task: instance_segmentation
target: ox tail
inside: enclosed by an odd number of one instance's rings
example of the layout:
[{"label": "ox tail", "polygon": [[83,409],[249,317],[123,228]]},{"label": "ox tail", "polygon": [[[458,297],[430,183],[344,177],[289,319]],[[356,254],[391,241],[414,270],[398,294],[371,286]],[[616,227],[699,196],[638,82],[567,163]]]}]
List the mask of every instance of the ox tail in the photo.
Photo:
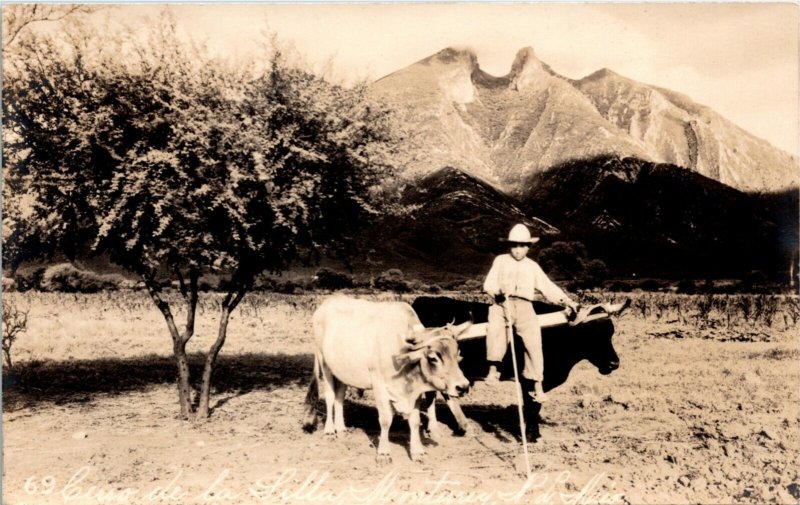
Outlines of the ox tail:
[{"label": "ox tail", "polygon": [[317,405],[319,398],[319,381],[320,369],[319,356],[315,354],[314,362],[313,373],[308,389],[305,400],[305,418],[302,429],[308,433],[312,433],[316,430],[319,416],[318,414]]}]

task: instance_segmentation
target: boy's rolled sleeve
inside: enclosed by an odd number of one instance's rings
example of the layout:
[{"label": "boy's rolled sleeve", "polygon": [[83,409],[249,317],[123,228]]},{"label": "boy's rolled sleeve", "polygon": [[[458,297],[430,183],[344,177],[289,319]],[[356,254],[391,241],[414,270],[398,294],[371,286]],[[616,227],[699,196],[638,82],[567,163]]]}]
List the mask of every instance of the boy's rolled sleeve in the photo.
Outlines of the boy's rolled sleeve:
[{"label": "boy's rolled sleeve", "polygon": [[500,257],[496,257],[494,261],[486,278],[483,287],[484,291],[490,295],[494,296],[500,293],[500,283],[499,279],[500,261]]},{"label": "boy's rolled sleeve", "polygon": [[535,280],[537,288],[548,301],[560,305],[566,305],[572,301],[567,294],[547,277],[547,276],[538,264],[535,264]]}]

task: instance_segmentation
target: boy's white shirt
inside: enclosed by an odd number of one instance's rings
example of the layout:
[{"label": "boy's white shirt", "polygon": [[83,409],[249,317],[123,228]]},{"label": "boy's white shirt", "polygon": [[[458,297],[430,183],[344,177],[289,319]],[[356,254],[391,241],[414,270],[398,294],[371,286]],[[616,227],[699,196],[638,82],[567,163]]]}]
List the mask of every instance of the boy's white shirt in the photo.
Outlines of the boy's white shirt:
[{"label": "boy's white shirt", "polygon": [[538,264],[530,258],[526,257],[518,261],[509,254],[502,254],[495,259],[484,283],[484,291],[493,296],[501,293],[507,296],[512,296],[533,301],[536,291],[540,292],[546,300],[556,304],[563,305],[570,299],[561,289],[550,280]]}]

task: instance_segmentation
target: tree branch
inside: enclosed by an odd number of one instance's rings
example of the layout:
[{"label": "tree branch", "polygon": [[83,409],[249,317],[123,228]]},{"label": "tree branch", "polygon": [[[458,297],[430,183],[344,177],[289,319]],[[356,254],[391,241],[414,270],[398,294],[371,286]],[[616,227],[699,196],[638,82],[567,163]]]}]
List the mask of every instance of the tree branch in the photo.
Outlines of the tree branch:
[{"label": "tree branch", "polygon": [[223,307],[227,307],[230,313],[236,308],[252,285],[254,281],[254,275],[243,270],[238,270],[232,277],[232,284],[235,289],[228,292],[223,302]]},{"label": "tree branch", "polygon": [[194,335],[196,311],[198,300],[198,288],[199,272],[196,268],[192,267],[189,273],[189,296],[187,301],[188,309],[185,332],[182,338],[183,345]]},{"label": "tree branch", "polygon": [[184,278],[180,269],[178,266],[175,266],[174,271],[178,279],[179,283],[180,291],[182,295],[188,304],[189,300],[187,288]]},{"label": "tree branch", "polygon": [[[98,11],[98,7],[83,5],[51,6],[47,6],[40,4],[35,4],[31,6],[23,5],[6,14],[7,20],[4,24],[4,30],[8,35],[4,37],[3,44],[4,49],[7,49],[15,40],[21,31],[31,24],[39,22],[49,22],[60,21],[73,14],[82,13],[89,14]],[[32,8],[26,12],[26,7]],[[65,7],[67,10],[60,10]]]},{"label": "tree branch", "polygon": [[165,319],[172,338],[175,345],[182,342],[179,332],[176,325],[168,302],[163,299],[161,288],[155,280],[155,273],[153,272],[147,275],[142,275],[143,280],[151,297],[159,310],[161,311]]}]

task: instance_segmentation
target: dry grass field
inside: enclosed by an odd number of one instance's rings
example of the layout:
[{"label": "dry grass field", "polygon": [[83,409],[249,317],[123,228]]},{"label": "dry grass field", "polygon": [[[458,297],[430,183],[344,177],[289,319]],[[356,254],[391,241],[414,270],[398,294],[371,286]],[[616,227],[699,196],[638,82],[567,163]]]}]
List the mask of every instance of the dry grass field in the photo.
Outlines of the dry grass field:
[{"label": "dry grass field", "polygon": [[[533,475],[526,479],[512,382],[493,387],[478,382],[462,403],[471,427],[465,438],[446,434],[438,442],[423,438],[429,455],[423,463],[412,462],[407,455],[407,425],[398,417],[392,427],[393,464],[377,467],[375,457],[378,425],[370,394],[349,396],[344,410],[353,431],[337,439],[302,432],[300,422],[312,364],[311,312],[322,295],[248,295],[234,314],[215,375],[211,419],[199,425],[179,420],[170,341],[163,318],[143,292],[117,292],[93,294],[6,293],[6,299],[29,312],[29,325],[12,350],[16,367],[4,375],[3,452],[3,503],[15,505],[49,503],[573,503],[796,503],[800,494],[799,344],[790,301],[776,298],[773,314],[763,314],[765,302],[638,294],[631,309],[617,320],[614,341],[622,366],[610,376],[602,376],[587,362],[580,363],[542,411],[541,439],[529,445]],[[201,301],[197,332],[189,351],[206,351],[216,335],[216,296],[208,295]],[[200,355],[194,355],[194,377],[199,376]],[[442,405],[440,419],[452,421]]]}]

